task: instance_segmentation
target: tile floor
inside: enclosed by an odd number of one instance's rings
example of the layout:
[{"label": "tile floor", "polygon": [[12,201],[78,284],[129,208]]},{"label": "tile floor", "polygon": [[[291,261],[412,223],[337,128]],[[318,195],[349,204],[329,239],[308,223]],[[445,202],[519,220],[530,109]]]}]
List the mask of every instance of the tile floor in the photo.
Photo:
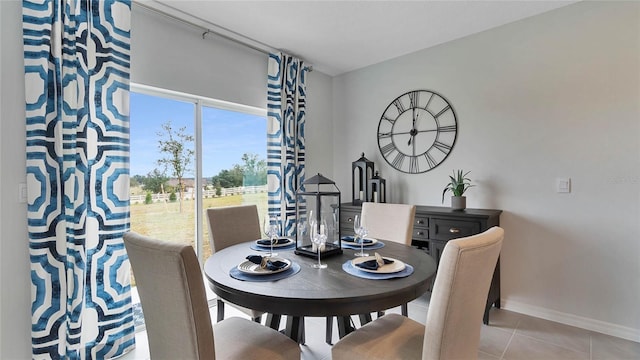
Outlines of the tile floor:
[{"label": "tile floor", "polygon": [[[511,360],[543,360],[559,360],[570,359],[603,360],[640,359],[640,343],[633,342],[573,327],[500,309],[492,309],[489,326],[482,325],[478,359],[484,360],[506,359]],[[325,318],[306,318],[305,322],[306,330],[306,344],[302,346],[302,360],[330,360],[330,346],[325,343]],[[147,360],[149,356],[146,334],[143,330],[136,334],[137,347],[134,351],[122,357],[123,360]],[[429,298],[429,293],[409,304],[409,316],[424,324]],[[247,317],[231,307],[226,306],[226,317],[233,316]],[[215,319],[216,310],[215,306],[211,308],[212,319]],[[334,341],[337,341],[337,330],[334,325]],[[388,311],[399,313],[399,308]],[[353,318],[357,325],[358,320]]]}]

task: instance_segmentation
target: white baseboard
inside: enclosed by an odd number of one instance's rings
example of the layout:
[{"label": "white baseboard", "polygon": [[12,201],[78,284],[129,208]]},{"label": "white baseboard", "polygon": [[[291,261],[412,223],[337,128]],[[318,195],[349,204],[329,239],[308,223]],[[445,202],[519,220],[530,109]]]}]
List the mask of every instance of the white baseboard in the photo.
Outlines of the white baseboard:
[{"label": "white baseboard", "polygon": [[636,329],[622,326],[602,321],[566,313],[522,303],[517,301],[502,299],[501,304],[503,309],[531,316],[585,329],[636,342],[640,342],[640,329]]}]

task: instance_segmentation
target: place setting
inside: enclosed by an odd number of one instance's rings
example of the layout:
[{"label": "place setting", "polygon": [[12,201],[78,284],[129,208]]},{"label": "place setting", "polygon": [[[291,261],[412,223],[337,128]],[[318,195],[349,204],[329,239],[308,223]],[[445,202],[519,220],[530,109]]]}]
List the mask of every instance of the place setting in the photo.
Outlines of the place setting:
[{"label": "place setting", "polygon": [[367,256],[357,257],[342,264],[342,268],[345,272],[351,275],[362,278],[379,280],[405,277],[410,275],[414,272],[414,268],[400,260],[383,256],[376,252],[371,256]]},{"label": "place setting", "polygon": [[266,252],[270,252],[272,248],[279,251],[291,250],[295,249],[295,240],[288,237],[277,237],[272,244],[272,240],[267,238],[254,241],[250,246],[251,250]]},{"label": "place setting", "polygon": [[257,240],[250,245],[250,249],[257,251],[268,251],[270,256],[275,256],[278,254],[273,251],[274,248],[282,251],[295,249],[295,240],[288,237],[284,237],[280,236],[280,226],[278,217],[267,213],[264,218],[263,226],[263,230],[267,238]]},{"label": "place setting", "polygon": [[361,251],[354,254],[357,256],[369,256],[364,251],[366,246],[366,250],[376,250],[381,248],[385,246],[383,242],[376,240],[378,239],[370,238],[366,237],[368,233],[366,226],[362,223],[360,215],[355,215],[354,224],[354,230],[355,236],[345,236],[341,237],[342,243],[342,248],[349,249],[358,249]]},{"label": "place setting", "polygon": [[245,260],[230,270],[230,276],[236,279],[246,281],[274,281],[289,277],[300,271],[300,265],[275,253],[273,249],[288,250],[295,249],[295,241],[290,238],[280,236],[280,222],[277,216],[267,213],[264,218],[263,227],[264,232],[267,238],[254,241],[250,246],[252,250],[268,252],[266,256],[254,254],[246,256]]},{"label": "place setting", "polygon": [[283,257],[275,256],[265,256],[252,254],[247,256],[245,260],[229,271],[229,275],[237,280],[262,282],[263,281],[275,281],[289,277],[299,272],[301,268],[299,264]]}]

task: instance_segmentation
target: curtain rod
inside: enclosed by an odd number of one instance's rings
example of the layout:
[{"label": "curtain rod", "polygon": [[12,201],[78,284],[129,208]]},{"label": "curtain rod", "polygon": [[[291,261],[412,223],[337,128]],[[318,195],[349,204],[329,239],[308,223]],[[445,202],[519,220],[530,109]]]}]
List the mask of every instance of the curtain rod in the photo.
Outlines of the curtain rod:
[{"label": "curtain rod", "polygon": [[[267,54],[281,52],[281,51],[257,40],[252,39],[236,32],[217,25],[213,24],[208,21],[175,8],[171,6],[158,1],[147,1],[135,0],[131,3],[145,10],[150,11],[168,18],[199,29],[203,31],[202,38],[205,39],[207,34],[212,34],[231,41],[257,51]],[[195,19],[202,23],[211,25],[216,28],[215,30],[197,23],[175,15],[169,12],[157,8],[162,7],[169,9],[169,11],[179,13],[186,17]],[[314,69],[311,65],[307,65],[310,72]],[[153,3],[157,5],[147,5]]]},{"label": "curtain rod", "polygon": [[[245,46],[257,51],[267,54],[271,52],[279,52],[279,50],[268,45],[240,34],[233,31],[211,23],[208,21],[184,12],[180,10],[160,2],[155,1],[151,2],[133,1],[132,3],[144,9],[166,17],[172,20],[194,27],[203,31],[203,40],[207,34],[214,34],[218,36]],[[166,8],[173,12],[177,12],[187,17],[195,19],[204,24],[210,24],[218,29],[213,29],[208,27],[175,15],[166,11],[159,9],[158,4],[162,7]],[[155,3],[156,5],[148,5],[151,3]]]}]

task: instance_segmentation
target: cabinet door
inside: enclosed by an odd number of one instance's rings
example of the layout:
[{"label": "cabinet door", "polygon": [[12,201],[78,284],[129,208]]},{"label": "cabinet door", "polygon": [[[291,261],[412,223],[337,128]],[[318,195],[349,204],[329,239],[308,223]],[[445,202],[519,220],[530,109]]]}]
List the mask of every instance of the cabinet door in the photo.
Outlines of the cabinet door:
[{"label": "cabinet door", "polygon": [[448,240],[473,235],[478,234],[481,229],[481,224],[479,221],[475,221],[451,219],[433,219],[430,228],[430,236],[432,239],[443,240]]},{"label": "cabinet door", "polygon": [[354,230],[353,226],[354,226],[355,215],[359,214],[361,212],[355,210],[347,209],[341,209],[340,222],[341,236],[348,235],[354,236]]},{"label": "cabinet door", "polygon": [[446,244],[446,241],[440,241],[429,240],[422,243],[427,245],[423,247],[423,250],[427,252],[436,262],[436,264],[438,264]]}]

